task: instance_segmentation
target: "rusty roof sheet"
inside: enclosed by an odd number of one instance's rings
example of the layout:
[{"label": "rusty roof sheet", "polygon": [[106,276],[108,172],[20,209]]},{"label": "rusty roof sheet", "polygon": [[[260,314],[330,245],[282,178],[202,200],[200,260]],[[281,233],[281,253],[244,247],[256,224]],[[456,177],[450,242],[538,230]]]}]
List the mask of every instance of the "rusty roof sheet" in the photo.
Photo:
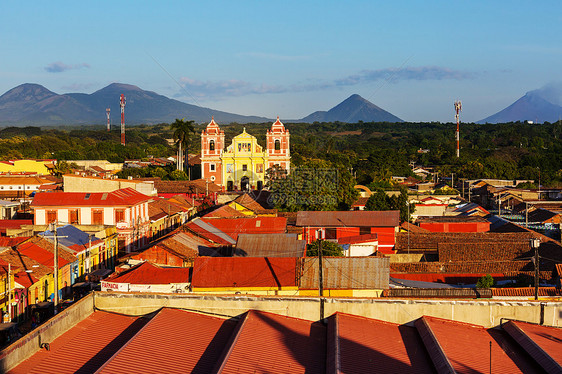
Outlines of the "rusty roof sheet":
[{"label": "rusty roof sheet", "polygon": [[248,193],[244,193],[236,198],[234,202],[241,205],[249,210],[250,210],[257,214],[273,214],[277,212],[275,209],[266,209],[259,203],[250,195]]},{"label": "rusty roof sheet", "polygon": [[349,373],[430,373],[435,372],[429,356],[423,347],[423,343],[415,328],[408,326],[391,323],[369,318],[342,313],[336,313],[328,318],[328,340],[327,363],[330,372]]},{"label": "rusty roof sheet", "polygon": [[192,284],[194,288],[235,287],[295,287],[297,284],[296,276],[297,258],[281,257],[264,258],[260,257],[217,257],[213,258],[209,257],[199,257],[195,259],[193,267]]},{"label": "rusty roof sheet", "polygon": [[236,325],[234,321],[181,310],[164,308],[129,342],[111,358],[109,362],[100,369],[99,373],[138,373],[211,373],[214,365],[219,358],[223,348],[227,343]]},{"label": "rusty roof sheet", "polygon": [[304,240],[298,240],[297,234],[240,234],[237,241],[234,256],[241,257],[303,257],[305,253],[306,243]]},{"label": "rusty roof sheet", "polygon": [[282,217],[248,217],[246,218],[223,218],[219,219],[205,218],[200,219],[205,223],[212,226],[216,229],[232,238],[234,242],[237,240],[239,234],[245,233],[250,234],[262,234],[285,233],[286,229],[286,219]]},{"label": "rusty roof sheet", "polygon": [[562,329],[558,328],[553,328],[517,321],[509,321],[501,327],[526,351],[530,354],[537,363],[541,365],[544,370],[549,373],[562,373]]},{"label": "rusty roof sheet", "polygon": [[[370,256],[365,257],[323,257],[323,269],[324,289],[387,289],[389,286],[389,258],[385,258]],[[304,289],[318,289],[318,258],[314,257],[307,257],[300,260],[302,274],[300,280],[300,286]]]},{"label": "rusty roof sheet", "polygon": [[165,181],[154,179],[154,186],[158,193],[197,194],[202,194],[219,192],[223,189],[214,183],[210,182],[206,182],[205,180],[201,179],[190,181]]},{"label": "rusty roof sheet", "polygon": [[397,227],[400,223],[400,211],[298,211],[296,225],[302,227]]},{"label": "rusty roof sheet", "polygon": [[93,313],[50,343],[50,351],[43,348],[9,372],[13,374],[24,373],[94,373],[119,349],[145,325],[147,319],[97,311]]},{"label": "rusty roof sheet", "polygon": [[326,327],[318,322],[313,322],[266,312],[251,310],[245,314],[231,340],[230,344],[226,346],[221,359],[217,363],[215,370],[224,374],[245,372],[252,373],[325,373],[326,349]]},{"label": "rusty roof sheet", "polygon": [[113,277],[108,278],[111,282],[137,284],[162,284],[185,283],[189,283],[190,268],[182,267],[162,267],[146,262],[140,264],[120,273]]},{"label": "rusty roof sheet", "polygon": [[246,217],[246,215],[229,206],[230,205],[224,205],[204,215],[203,217],[208,218],[242,218]]}]

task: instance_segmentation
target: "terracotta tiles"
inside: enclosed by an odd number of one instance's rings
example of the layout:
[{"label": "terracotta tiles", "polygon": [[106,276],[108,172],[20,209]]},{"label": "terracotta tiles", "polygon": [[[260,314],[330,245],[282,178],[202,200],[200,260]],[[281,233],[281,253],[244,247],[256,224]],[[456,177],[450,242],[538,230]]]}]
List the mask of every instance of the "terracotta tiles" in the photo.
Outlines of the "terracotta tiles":
[{"label": "terracotta tiles", "polygon": [[229,344],[223,353],[223,359],[218,362],[214,370],[223,373],[325,373],[326,347],[326,328],[320,323],[264,312],[249,311],[240,323]]},{"label": "terracotta tiles", "polygon": [[237,322],[181,310],[163,309],[127,344],[98,372],[103,373],[190,373],[210,373],[229,339]]},{"label": "terracotta tiles", "polygon": [[49,344],[51,350],[42,349],[13,369],[9,373],[93,373],[102,365],[146,323],[146,319],[102,312],[95,312]]}]

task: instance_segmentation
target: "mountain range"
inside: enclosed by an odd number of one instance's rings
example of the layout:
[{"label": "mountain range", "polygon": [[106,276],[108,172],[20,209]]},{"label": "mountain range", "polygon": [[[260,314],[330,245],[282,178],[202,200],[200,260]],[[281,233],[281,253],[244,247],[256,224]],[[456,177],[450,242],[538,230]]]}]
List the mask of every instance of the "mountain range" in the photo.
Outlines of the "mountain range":
[{"label": "mountain range", "polygon": [[[75,93],[57,94],[40,85],[27,83],[9,90],[0,97],[0,126],[26,126],[31,125],[40,126],[106,124],[106,107],[111,109],[112,125],[118,125],[120,121],[119,97],[122,93],[126,96],[125,119],[127,124],[140,124],[171,123],[177,118],[185,118],[200,123],[207,123],[213,115],[217,122],[225,124],[234,122],[243,123],[265,123],[273,120],[265,117],[235,114],[185,103],[129,84],[113,83],[91,94]],[[476,123],[503,123],[529,120],[539,123],[546,121],[553,122],[562,117],[562,84],[551,84],[529,92],[506,108]],[[354,94],[327,111],[316,111],[301,119],[287,120],[285,122],[302,122],[306,123],[321,122],[402,122],[402,120],[358,95]]]},{"label": "mountain range", "polygon": [[[110,108],[113,126],[120,123],[120,111],[119,100],[121,93],[126,96],[125,122],[129,124],[173,122],[177,118],[185,118],[200,123],[207,123],[213,115],[217,122],[226,124],[234,122],[245,123],[261,123],[273,120],[264,117],[240,115],[189,104],[163,96],[151,91],[146,91],[134,85],[114,83],[91,94],[75,93],[57,94],[40,85],[26,83],[12,89],[0,96],[0,126],[106,124],[106,108]],[[358,95],[353,95],[328,111],[317,111],[300,120],[290,120],[286,122],[329,122],[333,121],[350,122],[380,122],[384,121],[401,122],[399,118],[371,103]]]},{"label": "mountain range", "polygon": [[562,107],[560,104],[561,92],[561,85],[553,84],[549,84],[539,89],[528,92],[522,97],[504,109],[492,115],[477,122],[478,123],[504,123],[520,121],[532,121],[536,123],[542,123],[546,121],[550,122],[554,122],[560,119],[562,115]]}]

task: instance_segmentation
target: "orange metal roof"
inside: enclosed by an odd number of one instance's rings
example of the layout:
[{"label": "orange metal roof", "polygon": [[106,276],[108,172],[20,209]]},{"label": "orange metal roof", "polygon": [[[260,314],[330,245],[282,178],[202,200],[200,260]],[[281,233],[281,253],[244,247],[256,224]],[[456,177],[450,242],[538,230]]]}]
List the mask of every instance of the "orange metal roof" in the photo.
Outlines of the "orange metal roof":
[{"label": "orange metal roof", "polygon": [[471,324],[427,316],[423,317],[415,321],[415,325],[432,360],[438,372],[477,373],[488,373],[490,369],[490,359],[492,363],[492,373],[535,373],[542,372],[530,358],[505,333],[492,329],[486,329],[480,326]]},{"label": "orange metal roof", "polygon": [[215,372],[228,373],[321,373],[325,372],[326,348],[326,327],[320,323],[264,312],[251,310],[246,313],[234,334],[229,345],[225,347],[222,358],[215,367]]},{"label": "orange metal roof", "polygon": [[523,322],[517,321],[510,321],[502,326],[509,334],[513,338],[544,368],[548,373],[562,372],[562,329],[558,328],[552,328]]},{"label": "orange metal roof", "polygon": [[99,373],[164,373],[210,373],[219,357],[222,349],[227,343],[237,322],[186,311],[163,308],[145,327],[136,337],[122,348],[106,365],[102,367]]},{"label": "orange metal roof", "polygon": [[192,280],[192,286],[201,288],[224,287],[288,287],[297,285],[296,275],[297,259],[286,257],[273,257],[269,258],[257,257],[197,257],[194,262]]},{"label": "orange metal roof", "polygon": [[125,316],[113,313],[95,312],[50,343],[50,351],[42,349],[9,372],[15,374],[22,373],[56,373],[60,374],[81,372],[86,373],[93,373],[107,361],[115,352],[142,328],[146,322],[144,318]]},{"label": "orange metal roof", "polygon": [[60,192],[44,192],[36,194],[31,206],[35,207],[64,206],[107,206],[111,207],[116,206],[132,206],[144,202],[150,201],[151,197],[145,195],[131,188],[126,188],[107,193]]},{"label": "orange metal roof", "polygon": [[146,284],[160,284],[183,283],[188,283],[190,268],[183,268],[161,267],[144,261],[143,263],[121,273],[113,278],[108,278],[109,281],[119,283]]},{"label": "orange metal roof", "polygon": [[328,345],[327,360],[328,372],[355,373],[428,373],[433,372],[432,364],[429,356],[423,346],[422,340],[414,327],[406,326],[343,313],[337,313],[328,318]]},{"label": "orange metal roof", "polygon": [[286,218],[282,217],[253,217],[251,218],[226,218],[218,219],[202,218],[202,221],[215,227],[235,240],[237,240],[239,234],[243,233],[252,234],[285,233],[286,229]]}]

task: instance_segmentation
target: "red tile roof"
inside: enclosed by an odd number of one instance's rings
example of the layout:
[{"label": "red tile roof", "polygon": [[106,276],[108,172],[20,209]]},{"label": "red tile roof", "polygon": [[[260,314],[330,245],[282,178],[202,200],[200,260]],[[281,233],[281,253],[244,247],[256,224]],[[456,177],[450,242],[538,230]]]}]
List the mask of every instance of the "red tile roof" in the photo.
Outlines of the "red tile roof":
[{"label": "red tile roof", "polygon": [[229,344],[225,349],[222,357],[215,367],[215,372],[231,373],[325,373],[326,347],[326,328],[320,323],[258,311],[250,311],[243,317]]},{"label": "red tile roof", "polygon": [[108,278],[107,280],[112,282],[119,283],[144,284],[160,284],[183,283],[189,283],[189,278],[190,268],[184,268],[160,267],[148,262],[144,262],[126,271],[122,272],[113,278]]},{"label": "red tile roof", "polygon": [[[535,292],[535,287],[527,287],[505,288],[494,288],[496,287],[491,288],[492,296],[503,296],[526,297],[533,297]],[[538,292],[539,296],[562,296],[562,292],[559,288],[553,287],[539,287]]]},{"label": "red tile roof", "polygon": [[141,203],[150,201],[151,197],[145,195],[131,188],[126,188],[107,193],[60,192],[45,192],[36,194],[31,206],[36,207],[61,206],[105,206],[109,207],[120,206],[132,206]]},{"label": "red tile roof", "polygon": [[328,318],[328,348],[327,357],[329,372],[352,373],[426,373],[433,372],[432,363],[425,349],[419,349],[424,345],[415,328],[363,317],[342,313],[337,313]]},{"label": "red tile roof", "polygon": [[399,226],[399,211],[298,211],[296,225],[302,227],[394,227]]},{"label": "red tile roof", "polygon": [[86,373],[93,373],[107,361],[116,351],[139,331],[144,325],[146,320],[142,318],[126,316],[112,313],[95,312],[50,343],[50,351],[42,349],[10,371],[10,373],[56,373],[60,374],[81,372]]},{"label": "red tile roof", "polygon": [[542,366],[545,371],[551,373],[562,373],[562,329],[558,328],[553,328],[517,321],[509,321],[501,327],[509,333],[509,335],[513,338],[534,358],[536,362]]},{"label": "red tile roof", "polygon": [[100,373],[158,373],[210,373],[220,356],[222,349],[227,343],[236,325],[234,321],[181,310],[164,308],[155,316],[136,337],[122,348],[106,365],[101,368]]},{"label": "red tile roof", "polygon": [[232,287],[293,287],[297,285],[296,274],[297,262],[297,258],[281,257],[264,258],[262,257],[230,257],[214,258],[208,257],[204,258],[200,257],[195,259],[193,268],[192,285],[195,288]]}]

